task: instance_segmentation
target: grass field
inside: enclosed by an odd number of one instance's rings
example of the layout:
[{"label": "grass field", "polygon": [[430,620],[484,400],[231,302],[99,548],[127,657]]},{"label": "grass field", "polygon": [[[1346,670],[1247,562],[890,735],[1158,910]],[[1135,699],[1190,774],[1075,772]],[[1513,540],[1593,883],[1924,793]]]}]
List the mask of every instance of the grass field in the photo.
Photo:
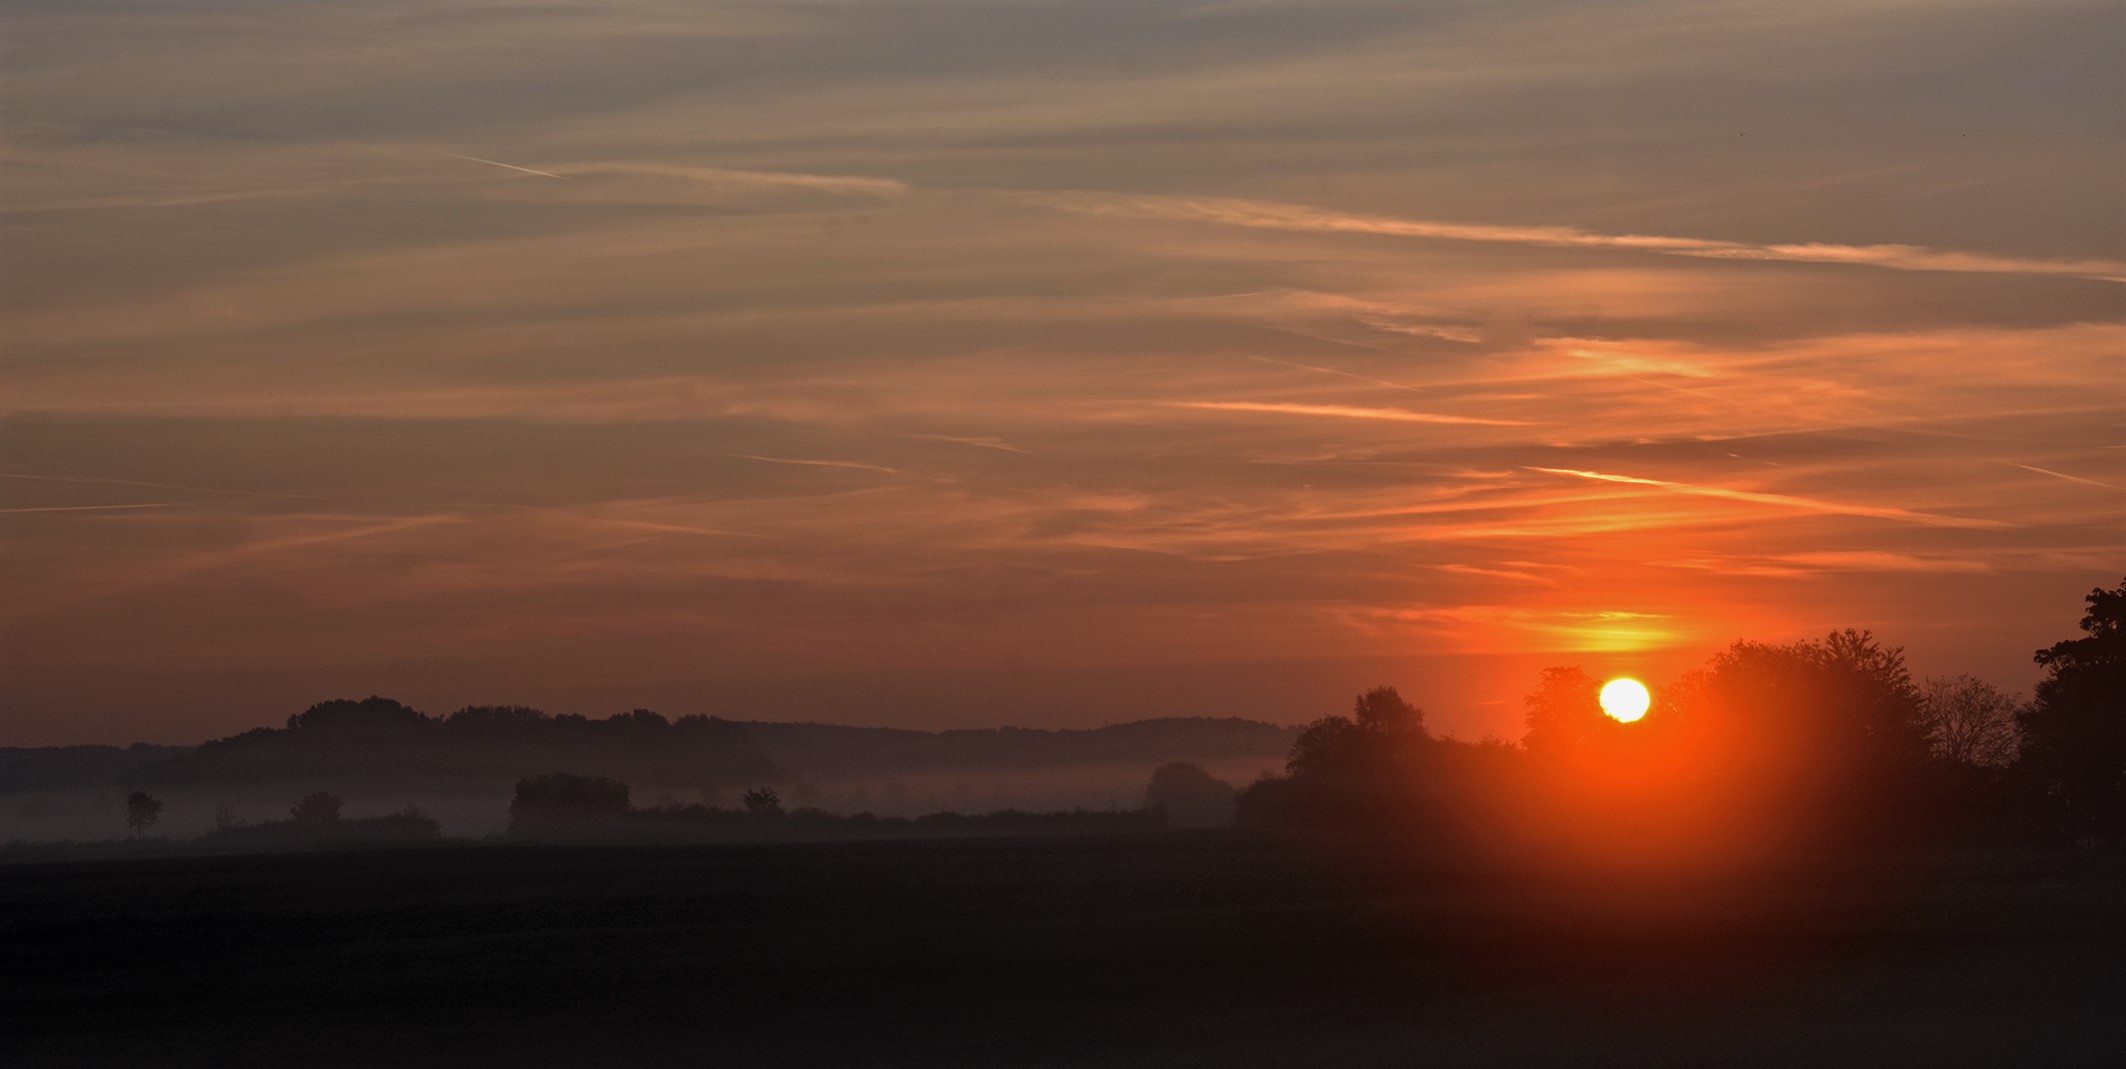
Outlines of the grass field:
[{"label": "grass field", "polygon": [[1212,833],[1116,837],[639,849],[474,846],[408,851],[0,866],[0,961],[6,962],[0,1065],[730,1066],[891,1065],[2126,1065],[2126,863],[2109,854],[2024,852],[1820,866],[1811,872],[1704,882],[1459,869],[1405,857]]}]

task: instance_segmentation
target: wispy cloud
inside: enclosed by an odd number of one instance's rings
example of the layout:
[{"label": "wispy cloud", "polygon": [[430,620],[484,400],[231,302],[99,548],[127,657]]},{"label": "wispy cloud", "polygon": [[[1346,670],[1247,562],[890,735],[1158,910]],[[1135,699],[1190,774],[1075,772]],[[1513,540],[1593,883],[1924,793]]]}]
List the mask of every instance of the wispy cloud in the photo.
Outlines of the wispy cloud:
[{"label": "wispy cloud", "polygon": [[1269,402],[1232,402],[1186,401],[1166,403],[1174,407],[1208,410],[1415,423],[1487,426],[1526,426],[1525,422],[1422,412],[1396,408],[1383,408],[1325,404]]},{"label": "wispy cloud", "polygon": [[1530,467],[1529,470],[1589,480],[1648,487],[1671,493],[1726,499],[1822,513],[1886,519],[1932,526],[1971,528],[1997,528],[2011,526],[2000,521],[1943,516],[1886,506],[1873,506],[1827,501],[1809,498],[1705,486],[1630,476],[1571,469]]},{"label": "wispy cloud", "polygon": [[1010,444],[1001,438],[990,436],[961,436],[920,433],[910,433],[902,436],[910,439],[943,442],[993,450],[1024,454],[1026,451]]},{"label": "wispy cloud", "polygon": [[1777,555],[1771,559],[1808,568],[1839,571],[1906,572],[1951,572],[1984,573],[1992,571],[1992,567],[1983,561],[1957,558],[1930,557],[1886,551],[1819,551]]},{"label": "wispy cloud", "polygon": [[2126,262],[2104,259],[2051,260],[1938,249],[1906,244],[1855,245],[1817,242],[1764,244],[1682,236],[1601,233],[1568,226],[1489,225],[1345,213],[1299,204],[1217,197],[1181,197],[1073,192],[1036,195],[1041,202],[1066,210],[1100,215],[1202,222],[1241,227],[1311,233],[1339,233],[1547,247],[1621,250],[1706,258],[1856,265],[1911,271],[2053,275],[2126,282]]},{"label": "wispy cloud", "polygon": [[1436,566],[1441,570],[1455,573],[1508,579],[1552,585],[1556,584],[1557,580],[1530,572],[1501,568],[1486,567],[1475,565],[1450,563]]}]

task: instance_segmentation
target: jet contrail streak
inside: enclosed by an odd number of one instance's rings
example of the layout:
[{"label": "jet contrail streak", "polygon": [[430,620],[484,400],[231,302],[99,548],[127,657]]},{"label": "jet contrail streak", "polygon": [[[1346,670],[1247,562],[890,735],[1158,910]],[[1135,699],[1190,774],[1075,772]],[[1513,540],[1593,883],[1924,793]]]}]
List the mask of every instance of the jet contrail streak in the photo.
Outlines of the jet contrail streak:
[{"label": "jet contrail streak", "polygon": [[1402,422],[1492,426],[1526,426],[1523,422],[1410,411],[1401,409],[1360,407],[1339,405],[1264,402],[1168,402],[1171,407],[1224,411],[1311,416]]},{"label": "jet contrail streak", "polygon": [[2114,490],[2126,490],[2126,487],[2122,487],[2112,484],[2029,465],[2011,462],[2010,466],[2068,481]]},{"label": "jet contrail streak", "polygon": [[1527,470],[1597,481],[1649,487],[1672,493],[1710,497],[1779,506],[1816,512],[1896,520],[1936,526],[1971,528],[1997,528],[2011,525],[1998,521],[1949,517],[1897,508],[1840,503],[1785,495],[1735,490],[1621,475],[1579,470],[1530,466]]},{"label": "jet contrail streak", "polygon": [[176,507],[190,503],[182,502],[174,503],[156,503],[70,506],[53,506],[0,508],[0,514],[122,510]]},{"label": "jet contrail streak", "polygon": [[493,160],[439,150],[435,150],[441,155],[457,159],[485,164],[533,175],[563,180],[571,180],[566,176]]},{"label": "jet contrail streak", "polygon": [[220,489],[134,480],[105,478],[40,475],[0,472],[0,478],[101,485],[120,485],[228,495],[319,500],[328,500],[320,495],[279,493],[262,491]]}]

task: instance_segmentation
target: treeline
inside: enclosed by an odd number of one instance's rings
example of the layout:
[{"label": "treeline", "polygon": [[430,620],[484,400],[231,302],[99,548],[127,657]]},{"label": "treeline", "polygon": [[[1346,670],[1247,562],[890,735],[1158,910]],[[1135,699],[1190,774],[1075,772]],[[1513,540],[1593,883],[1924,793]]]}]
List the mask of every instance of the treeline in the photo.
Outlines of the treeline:
[{"label": "treeline", "polygon": [[193,750],[133,767],[123,785],[158,788],[316,783],[383,791],[505,790],[529,770],[563,767],[641,782],[704,788],[782,780],[786,773],[757,746],[742,725],[715,717],[689,716],[673,720],[644,709],[599,719],[514,706],[472,706],[435,718],[387,698],[324,701],[290,717],[283,729],[261,728],[206,743]]},{"label": "treeline", "polygon": [[[417,806],[395,813],[363,818],[342,817],[343,799],[328,792],[315,792],[304,797],[291,806],[289,819],[248,822],[235,819],[226,807],[217,812],[216,826],[200,840],[210,848],[239,851],[285,849],[398,847],[431,843],[441,840],[440,824]],[[138,791],[129,800],[129,809],[144,795]]]},{"label": "treeline", "polygon": [[365,817],[343,817],[343,799],[329,792],[312,792],[291,805],[287,819],[252,821],[240,820],[226,804],[217,808],[213,829],[188,840],[148,835],[159,823],[165,804],[147,791],[135,790],[124,801],[124,823],[134,831],[131,838],[81,842],[67,841],[28,842],[15,840],[0,846],[0,862],[18,863],[134,857],[290,852],[361,849],[398,849],[444,844],[440,824],[419,807],[408,807],[398,812]]},{"label": "treeline", "polygon": [[702,804],[635,806],[626,783],[598,777],[558,773],[526,778],[518,783],[510,806],[510,838],[546,842],[663,842],[1060,834],[1106,834],[1154,831],[1165,826],[1164,813],[1150,808],[1132,810],[1031,812],[1008,809],[985,813],[940,812],[912,817],[880,816],[869,812],[838,814],[808,807],[786,810],[777,791],[767,786],[746,791],[738,807],[726,808]]},{"label": "treeline", "polygon": [[1578,668],[1552,668],[1525,701],[1526,733],[1520,744],[1437,739],[1426,730],[1423,713],[1386,687],[1359,696],[1352,713],[1308,724],[1292,747],[1283,776],[1264,779],[1238,793],[1239,822],[1260,828],[1389,832],[1418,843],[1479,849],[1523,847],[1621,857],[1757,856],[1844,843],[1992,838],[2126,842],[2126,582],[2119,589],[2091,591],[2081,637],[2060,642],[2034,655],[2047,673],[2028,702],[1968,677],[1915,682],[1901,654],[1863,631],[1838,631],[1821,640],[1780,645],[1740,641],[1656,693],[1650,712],[1633,724],[1604,715],[1597,680]]}]

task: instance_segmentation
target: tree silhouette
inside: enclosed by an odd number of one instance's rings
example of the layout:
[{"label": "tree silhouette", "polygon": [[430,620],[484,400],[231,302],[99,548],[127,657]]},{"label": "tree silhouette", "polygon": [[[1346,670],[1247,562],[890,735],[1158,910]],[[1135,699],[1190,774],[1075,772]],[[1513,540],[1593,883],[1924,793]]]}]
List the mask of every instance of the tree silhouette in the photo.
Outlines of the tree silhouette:
[{"label": "tree silhouette", "polygon": [[126,803],[126,822],[137,836],[158,822],[160,813],[164,807],[164,803],[143,791],[134,791],[128,795]]},{"label": "tree silhouette", "polygon": [[342,799],[332,793],[320,791],[307,795],[294,804],[290,811],[291,819],[299,826],[315,828],[336,825],[341,817]]},{"label": "tree silhouette", "polygon": [[1395,687],[1381,686],[1361,694],[1355,699],[1353,717],[1324,717],[1308,725],[1294,743],[1287,760],[1287,773],[1297,781],[1362,778],[1384,773],[1399,761],[1410,743],[1425,741],[1424,713],[1401,698]]},{"label": "tree silhouette", "polygon": [[1774,761],[1813,767],[1829,775],[1843,768],[1866,768],[1872,773],[1919,765],[1929,749],[1919,690],[1909,677],[1901,648],[1883,647],[1870,632],[1848,629],[1832,633],[1823,641],[1774,645],[1740,640],[1713,657],[1706,668],[1689,674],[1663,694],[1664,713],[1688,721],[1703,743],[1724,745],[1730,756],[1756,763]]},{"label": "tree silhouette", "polygon": [[2116,839],[2126,834],[2126,580],[2116,589],[2095,588],[2087,596],[2088,611],[2078,624],[2086,637],[2064,640],[2034,654],[2035,661],[2047,671],[2037,686],[2035,704],[2020,717],[2025,757],[2057,786],[2066,803],[2068,822],[2075,832]]},{"label": "tree silhouette", "polygon": [[745,792],[742,800],[746,812],[751,815],[761,817],[781,816],[783,812],[779,795],[773,788],[761,787]]},{"label": "tree silhouette", "polygon": [[1348,828],[1396,823],[1407,817],[1413,786],[1426,777],[1422,767],[1438,745],[1425,733],[1423,712],[1405,701],[1393,687],[1382,686],[1360,694],[1354,702],[1352,717],[1328,716],[1307,724],[1290,748],[1284,778],[1266,778],[1250,785],[1238,800],[1238,815],[1244,824],[1259,825],[1293,824]]},{"label": "tree silhouette", "polygon": [[1360,729],[1384,740],[1396,740],[1425,735],[1423,711],[1404,700],[1393,686],[1380,686],[1359,695],[1354,702],[1353,721]]},{"label": "tree silhouette", "polygon": [[1521,745],[1532,753],[1551,754],[1562,752],[1587,744],[1620,726],[1601,711],[1599,697],[1600,683],[1582,669],[1576,666],[1545,668],[1536,690],[1524,698],[1526,732]]},{"label": "tree silhouette", "polygon": [[1933,758],[1950,764],[1980,767],[2007,766],[2017,755],[2019,734],[2016,721],[2024,712],[2026,703],[1984,681],[1966,674],[1953,678],[1929,678],[1921,687],[1921,718]]}]

